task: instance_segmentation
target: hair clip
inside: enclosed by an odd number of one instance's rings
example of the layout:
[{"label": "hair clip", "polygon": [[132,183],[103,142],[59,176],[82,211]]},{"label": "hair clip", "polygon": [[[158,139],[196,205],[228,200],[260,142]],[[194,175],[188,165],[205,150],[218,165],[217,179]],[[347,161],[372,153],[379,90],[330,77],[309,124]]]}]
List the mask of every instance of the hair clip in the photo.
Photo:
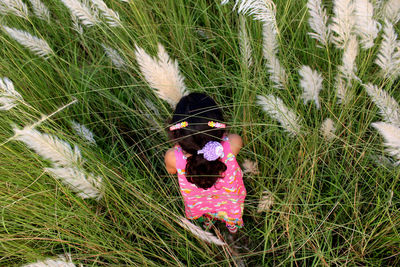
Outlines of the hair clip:
[{"label": "hair clip", "polygon": [[218,158],[222,158],[224,155],[223,148],[222,144],[216,141],[209,141],[202,149],[197,151],[197,154],[203,154],[203,157],[208,161],[214,161],[218,159]]},{"label": "hair clip", "polygon": [[208,123],[208,127],[209,126],[213,128],[215,127],[216,128],[225,128],[226,126],[225,124],[217,122],[211,121],[209,121]]},{"label": "hair clip", "polygon": [[188,126],[188,122],[187,121],[183,121],[183,122],[176,124],[170,127],[169,130],[171,131],[187,127]]},{"label": "hair clip", "polygon": [[[169,130],[171,131],[187,127],[188,126],[188,122],[187,121],[183,121],[183,122],[176,124],[170,127]],[[211,121],[209,121],[208,124],[209,127],[216,128],[226,128],[226,125],[222,123]]]}]

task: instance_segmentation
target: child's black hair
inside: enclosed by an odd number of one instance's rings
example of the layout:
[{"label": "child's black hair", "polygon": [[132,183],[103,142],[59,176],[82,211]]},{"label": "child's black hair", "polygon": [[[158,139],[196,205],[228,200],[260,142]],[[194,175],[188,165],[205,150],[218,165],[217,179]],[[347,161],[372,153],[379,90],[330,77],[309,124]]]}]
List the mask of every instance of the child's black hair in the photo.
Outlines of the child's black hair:
[{"label": "child's black hair", "polygon": [[202,93],[192,93],[183,97],[179,102],[176,107],[174,114],[170,123],[173,125],[184,121],[188,121],[188,126],[184,128],[179,129],[169,132],[170,138],[179,143],[183,150],[192,155],[187,158],[186,170],[186,177],[189,182],[194,184],[198,187],[205,189],[211,188],[220,177],[221,179],[221,173],[227,169],[226,165],[218,159],[214,161],[207,161],[202,154],[197,154],[197,151],[202,149],[207,142],[212,141],[221,141],[225,130],[218,128],[211,128],[208,124],[209,121],[220,122],[224,122],[221,110],[213,99],[207,95]]}]

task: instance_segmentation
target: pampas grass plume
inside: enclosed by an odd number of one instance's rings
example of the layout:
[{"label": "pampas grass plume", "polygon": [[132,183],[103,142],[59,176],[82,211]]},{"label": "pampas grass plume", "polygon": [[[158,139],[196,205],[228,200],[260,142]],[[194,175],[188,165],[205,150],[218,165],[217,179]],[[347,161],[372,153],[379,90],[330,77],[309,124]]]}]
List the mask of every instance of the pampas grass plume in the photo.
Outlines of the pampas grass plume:
[{"label": "pampas grass plume", "polygon": [[106,54],[112,62],[117,68],[124,69],[127,65],[118,52],[118,51],[104,44],[102,44],[102,46]]},{"label": "pampas grass plume", "polygon": [[249,38],[246,27],[246,20],[244,16],[240,16],[239,21],[240,21],[239,38],[239,42],[241,55],[244,62],[246,63],[247,67],[251,67],[253,63],[252,56],[252,49],[251,47]]},{"label": "pampas grass plume", "polygon": [[258,167],[257,163],[248,159],[245,159],[242,165],[243,169],[243,173],[248,173],[254,175],[260,174],[259,173]]},{"label": "pampas grass plume", "polygon": [[13,28],[8,27],[6,26],[2,26],[5,31],[14,39],[19,43],[24,46],[30,50],[34,53],[42,57],[46,58],[50,55],[53,54],[53,51],[45,40],[39,38],[30,34],[30,33],[20,30]]},{"label": "pampas grass plume", "polygon": [[39,18],[48,22],[50,22],[50,13],[47,7],[39,0],[29,0],[33,8],[34,12],[35,15]]},{"label": "pampas grass plume", "polygon": [[0,110],[9,110],[17,105],[15,102],[17,100],[23,100],[22,96],[14,89],[14,86],[11,80],[10,80],[6,77],[2,78],[0,78]]},{"label": "pampas grass plume", "polygon": [[307,33],[313,38],[316,39],[322,44],[325,46],[329,45],[328,44],[329,36],[330,35],[330,31],[327,25],[328,21],[328,17],[325,10],[322,5],[321,0],[308,0],[307,5],[309,11],[310,17],[308,21],[309,21],[310,26],[314,32]]},{"label": "pampas grass plume", "polygon": [[328,118],[326,119],[325,119],[321,126],[320,131],[321,135],[327,140],[329,141],[333,140],[336,136],[335,133],[336,129],[332,120],[333,119]]},{"label": "pampas grass plume", "polygon": [[85,126],[78,123],[74,121],[72,121],[72,127],[78,135],[87,141],[91,144],[96,144],[96,142],[94,138],[94,134]]},{"label": "pampas grass plume", "polygon": [[355,61],[358,54],[358,47],[359,45],[357,39],[354,35],[352,35],[346,44],[343,55],[342,60],[342,66],[339,67],[339,70],[344,77],[349,80],[351,80],[355,75],[357,68]]},{"label": "pampas grass plume", "polygon": [[[252,15],[257,20],[262,22],[276,24],[275,13],[275,3],[271,0],[235,0],[234,8],[238,6],[238,13],[245,15]],[[223,5],[229,2],[229,0],[224,0],[220,3]]]},{"label": "pampas grass plume", "polygon": [[274,197],[272,193],[268,191],[264,191],[263,195],[259,203],[257,210],[258,213],[265,212],[271,211],[270,210],[274,203]]},{"label": "pampas grass plume", "polygon": [[318,100],[319,93],[322,88],[322,84],[323,80],[322,75],[317,72],[318,71],[313,70],[308,66],[302,66],[299,72],[302,78],[300,82],[301,87],[303,88],[303,92],[302,97],[304,100],[305,105],[308,101],[314,101],[318,110],[320,107],[319,98]]},{"label": "pampas grass plume", "polygon": [[181,217],[179,218],[180,222],[178,222],[183,228],[189,231],[198,238],[206,242],[215,244],[220,246],[225,244],[224,242],[215,236],[211,233],[203,230],[199,227],[193,224],[188,220],[185,218]]},{"label": "pampas grass plume", "polygon": [[96,177],[92,174],[85,175],[82,169],[74,167],[55,167],[53,168],[44,168],[44,170],[50,174],[55,178],[59,180],[64,184],[70,187],[71,190],[77,193],[77,195],[83,199],[90,198],[94,198],[98,200],[102,197],[101,190],[102,182],[102,178],[99,176]]},{"label": "pampas grass plume", "polygon": [[345,81],[344,77],[340,74],[339,73],[336,77],[335,82],[336,93],[337,95],[338,101],[337,99],[338,104],[342,104],[345,105],[350,102],[350,97],[348,91],[348,82]]},{"label": "pampas grass plume", "polygon": [[92,10],[87,6],[83,3],[78,0],[61,0],[64,4],[70,11],[70,12],[80,20],[82,24],[89,27],[99,23],[100,22],[98,18],[97,13],[92,13]]},{"label": "pampas grass plume", "polygon": [[102,13],[107,20],[108,24],[113,27],[117,27],[121,26],[121,22],[119,16],[119,14],[113,10],[107,7],[107,5],[102,1],[104,0],[91,0],[93,4],[97,6],[97,7]]},{"label": "pampas grass plume", "polygon": [[257,96],[258,101],[256,102],[262,107],[264,111],[274,119],[281,123],[284,129],[292,136],[300,134],[301,127],[299,122],[301,121],[296,114],[291,110],[285,106],[283,102],[280,98],[273,95],[267,95],[266,97],[262,96]]},{"label": "pampas grass plume", "polygon": [[79,19],[72,13],[71,12],[71,17],[73,28],[78,34],[82,36],[83,34],[83,28],[81,24],[79,23]]},{"label": "pampas grass plume", "polygon": [[0,0],[0,14],[6,14],[10,13],[23,18],[28,19],[29,15],[29,13],[27,5],[21,0]]},{"label": "pampas grass plume", "polygon": [[281,89],[283,88],[287,81],[287,77],[285,69],[281,65],[279,60],[277,56],[278,48],[278,44],[276,36],[278,34],[272,24],[268,23],[264,23],[263,28],[263,53],[264,57],[267,61],[267,67],[270,74],[270,78],[274,83],[274,87]]},{"label": "pampas grass plume", "polygon": [[184,78],[180,74],[177,61],[171,60],[162,45],[158,43],[158,54],[157,58],[153,58],[149,55],[141,48],[136,45],[135,55],[142,73],[149,85],[155,89],[159,97],[169,103],[173,108],[177,104],[182,97],[187,93],[184,83]]},{"label": "pampas grass plume", "polygon": [[331,37],[333,43],[339,48],[344,48],[346,45],[353,31],[355,22],[354,9],[354,5],[353,0],[334,0],[334,8],[333,10],[335,15],[332,19],[332,23],[329,25],[330,30],[333,34]]},{"label": "pampas grass plume", "polygon": [[391,23],[395,24],[400,21],[400,1],[398,0],[388,0],[384,6],[383,10],[385,18],[389,20]]},{"label": "pampas grass plume", "polygon": [[366,91],[373,101],[378,107],[382,116],[386,122],[390,123],[399,127],[400,127],[400,107],[394,98],[390,96],[387,92],[375,85],[370,83],[364,85]]},{"label": "pampas grass plume", "polygon": [[398,160],[396,164],[400,164],[400,128],[392,124],[383,122],[378,122],[370,124],[375,128],[376,128],[383,137],[385,141],[386,151],[387,152],[392,156]]},{"label": "pampas grass plume", "polygon": [[73,150],[67,142],[63,141],[56,137],[48,134],[42,133],[28,126],[24,127],[26,128],[20,129],[14,127],[15,139],[24,142],[27,146],[33,150],[42,157],[53,162],[57,166],[71,166],[79,165],[82,161],[80,150],[75,146]]},{"label": "pampas grass plume", "polygon": [[39,261],[37,262],[24,265],[21,267],[75,267],[76,265],[72,262],[70,254],[65,254],[67,255],[58,255],[58,259],[53,259],[49,258],[42,261]]},{"label": "pampas grass plume", "polygon": [[396,78],[400,75],[400,43],[397,39],[397,35],[391,22],[386,19],[384,25],[384,30],[383,39],[381,44],[379,50],[375,63],[382,69],[382,73],[383,77]]},{"label": "pampas grass plume", "polygon": [[372,4],[367,0],[354,0],[355,10],[355,28],[356,32],[361,38],[360,42],[363,48],[367,49],[372,47],[374,45],[374,41],[378,34],[381,26],[378,22],[373,19],[374,12],[374,8]]}]

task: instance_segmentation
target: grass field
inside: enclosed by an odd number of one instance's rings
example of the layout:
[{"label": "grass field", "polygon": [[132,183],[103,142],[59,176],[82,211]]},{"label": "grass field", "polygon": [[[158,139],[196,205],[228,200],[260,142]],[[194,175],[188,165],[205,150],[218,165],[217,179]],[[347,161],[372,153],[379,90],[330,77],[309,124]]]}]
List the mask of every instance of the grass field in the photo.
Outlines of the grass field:
[{"label": "grass field", "polygon": [[[246,144],[238,156],[239,165],[247,158],[258,163],[259,174],[246,174],[243,179],[248,193],[245,203],[243,238],[249,240],[248,250],[241,253],[239,258],[249,266],[394,266],[400,264],[400,182],[400,169],[385,152],[382,138],[371,123],[384,120],[359,81],[353,79],[348,89],[349,102],[338,104],[336,80],[344,51],[330,43],[323,47],[309,35],[307,1],[275,0],[279,50],[277,56],[287,75],[287,83],[278,90],[270,78],[263,55],[263,25],[251,16],[238,14],[233,1],[225,5],[216,0],[151,0],[106,1],[107,6],[119,14],[120,26],[112,27],[102,15],[94,26],[81,25],[82,33],[76,31],[69,9],[60,1],[42,1],[50,10],[49,20],[38,19],[28,1],[29,15],[24,18],[11,13],[0,16],[0,25],[25,31],[46,41],[53,52],[45,58],[37,55],[16,41],[3,29],[0,33],[0,78],[8,77],[22,98],[14,108],[0,111],[0,266],[21,265],[69,253],[75,265],[94,266],[106,265],[179,266],[235,266],[238,261],[226,246],[218,246],[199,240],[179,225],[179,217],[185,214],[176,177],[167,174],[163,161],[164,152],[171,146],[165,130],[172,113],[171,107],[157,96],[142,77],[135,56],[135,44],[154,56],[159,42],[165,47],[170,57],[177,60],[188,91],[205,92],[211,95],[223,109],[229,132],[240,134]],[[31,125],[76,99],[74,103],[42,121],[36,129],[79,147],[82,157],[79,167],[87,174],[102,177],[101,199],[82,198],[67,186],[44,170],[52,164],[14,137],[13,126],[20,128]],[[375,62],[382,38],[381,31],[372,48],[358,50],[356,75],[362,82],[376,84],[399,102],[399,79],[383,79]],[[301,133],[291,136],[257,104],[257,96],[271,94],[278,97],[300,117]],[[307,65],[321,73],[324,79],[319,98],[321,108],[317,109],[314,103],[303,104],[299,70],[302,65]],[[88,143],[75,132],[72,126],[73,121],[83,124],[94,133],[95,145]],[[323,121],[331,117],[336,127],[335,138],[328,140],[322,137],[319,130]],[[265,191],[272,193],[274,204],[268,212],[257,213],[257,207]],[[252,64],[248,60],[241,44],[240,28],[244,26],[249,38]],[[103,45],[116,49],[124,62],[123,66],[114,65],[103,49]],[[333,14],[333,1],[324,1],[329,17]],[[399,24],[395,24],[395,31],[400,34]]]}]

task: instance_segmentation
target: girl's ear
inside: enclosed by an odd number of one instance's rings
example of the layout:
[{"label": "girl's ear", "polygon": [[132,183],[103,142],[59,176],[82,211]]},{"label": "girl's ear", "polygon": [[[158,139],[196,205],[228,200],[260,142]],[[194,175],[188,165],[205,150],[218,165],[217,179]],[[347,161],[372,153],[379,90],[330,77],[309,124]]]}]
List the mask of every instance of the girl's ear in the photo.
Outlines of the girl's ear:
[{"label": "girl's ear", "polygon": [[232,153],[236,156],[239,152],[240,150],[243,146],[243,142],[241,136],[240,136],[236,134],[229,134],[228,137],[229,140]]},{"label": "girl's ear", "polygon": [[177,172],[176,167],[176,161],[174,148],[170,148],[166,153],[164,158],[165,162],[165,165],[168,173],[173,174],[174,174]]}]

